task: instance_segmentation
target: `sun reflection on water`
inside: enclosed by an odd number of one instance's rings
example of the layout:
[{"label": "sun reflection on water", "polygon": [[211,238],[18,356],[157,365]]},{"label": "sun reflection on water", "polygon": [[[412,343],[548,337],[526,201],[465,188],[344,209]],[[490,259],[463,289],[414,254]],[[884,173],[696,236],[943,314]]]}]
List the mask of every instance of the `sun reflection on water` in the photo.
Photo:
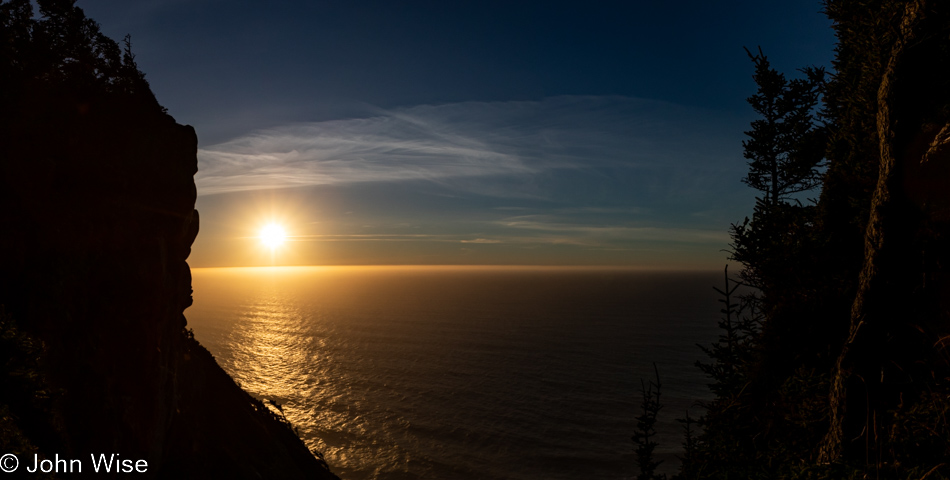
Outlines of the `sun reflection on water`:
[{"label": "sun reflection on water", "polygon": [[307,372],[303,370],[304,365],[314,364],[307,353],[313,349],[301,342],[311,338],[300,334],[300,325],[304,320],[299,311],[282,300],[272,285],[266,290],[261,292],[261,296],[253,301],[238,323],[231,337],[230,345],[239,381],[247,388],[266,398],[281,401],[292,397],[296,391],[307,395],[312,392],[300,392],[306,385]]},{"label": "sun reflection on water", "polygon": [[[708,332],[688,319],[715,317],[715,298],[698,298],[700,309],[688,302],[647,302],[661,291],[685,288],[671,280],[659,283],[656,277],[617,277],[615,273],[549,275],[545,272],[468,270],[464,274],[425,268],[394,269],[303,267],[269,267],[265,268],[199,269],[194,273],[195,303],[186,313],[197,338],[210,349],[224,369],[254,397],[276,402],[310,449],[322,452],[336,475],[349,479],[400,478],[518,479],[541,478],[623,478],[633,460],[628,438],[633,423],[639,364],[653,373],[647,360],[681,364],[683,372],[671,376],[668,399],[675,408],[687,408],[697,397],[677,392],[676,378],[704,390],[702,377],[689,379],[696,344],[716,335],[714,321]],[[643,324],[630,318],[684,319]],[[699,276],[694,282],[706,293],[709,280]],[[658,337],[683,348],[658,345]],[[676,445],[679,425],[669,426]],[[630,297],[630,291],[643,291],[642,296]],[[712,311],[695,317],[709,305]]]},{"label": "sun reflection on water", "polygon": [[[224,325],[216,325],[217,335],[199,335],[204,343],[209,340],[219,362],[246,391],[257,398],[279,404],[283,414],[298,431],[308,448],[321,452],[337,473],[345,476],[349,472],[378,470],[384,464],[387,472],[408,472],[408,454],[384,432],[372,432],[366,412],[375,408],[367,404],[365,383],[350,371],[340,368],[343,363],[333,360],[334,352],[326,342],[334,327],[328,317],[340,317],[328,314],[326,302],[339,302],[342,297],[339,285],[326,285],[321,290],[301,277],[301,269],[292,267],[264,267],[249,269],[220,269],[231,279],[220,293],[228,298],[216,298],[214,304],[230,304],[233,318]],[[405,430],[410,425],[401,415],[388,411],[385,416],[386,423]],[[220,348],[213,348],[218,341],[222,344]],[[310,276],[318,269],[308,269]],[[337,345],[346,348],[352,345]]]}]

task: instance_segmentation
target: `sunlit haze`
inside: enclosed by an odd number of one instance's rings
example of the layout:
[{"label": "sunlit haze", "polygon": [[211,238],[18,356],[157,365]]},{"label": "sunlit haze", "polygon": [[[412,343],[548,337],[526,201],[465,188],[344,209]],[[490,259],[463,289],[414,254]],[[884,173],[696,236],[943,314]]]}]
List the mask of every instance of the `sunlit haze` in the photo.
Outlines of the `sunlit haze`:
[{"label": "sunlit haze", "polygon": [[268,224],[261,229],[260,238],[264,244],[272,249],[283,245],[286,240],[286,232],[282,226],[275,224]]}]

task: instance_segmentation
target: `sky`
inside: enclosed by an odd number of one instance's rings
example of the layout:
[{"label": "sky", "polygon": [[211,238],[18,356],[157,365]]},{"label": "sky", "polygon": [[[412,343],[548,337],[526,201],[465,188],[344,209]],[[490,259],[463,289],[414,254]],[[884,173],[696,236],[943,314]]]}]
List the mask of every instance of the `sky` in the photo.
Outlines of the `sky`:
[{"label": "sky", "polygon": [[[189,261],[192,266],[435,264],[458,265],[589,265],[692,269],[721,268],[728,260],[729,226],[750,214],[756,193],[741,183],[747,167],[742,154],[743,133],[755,117],[745,99],[755,92],[751,62],[743,48],[762,48],[776,68],[793,77],[801,66],[830,66],[835,41],[820,1],[761,2],[531,1],[442,1],[80,0],[76,3],[116,41],[130,34],[136,60],[160,102],[179,123],[195,126],[199,139],[197,186],[201,228]],[[274,250],[262,244],[257,234],[268,223],[282,224],[290,240]]]}]

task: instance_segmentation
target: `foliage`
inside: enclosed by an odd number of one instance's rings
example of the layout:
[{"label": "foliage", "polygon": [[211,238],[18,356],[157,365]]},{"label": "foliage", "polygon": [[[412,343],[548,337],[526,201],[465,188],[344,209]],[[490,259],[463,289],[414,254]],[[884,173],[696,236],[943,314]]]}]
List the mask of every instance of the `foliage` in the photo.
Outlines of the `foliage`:
[{"label": "foliage", "polygon": [[697,464],[696,453],[696,441],[695,432],[693,425],[697,423],[695,419],[691,418],[688,409],[684,418],[676,420],[683,425],[683,433],[684,437],[683,448],[683,456],[679,457],[682,466],[680,475],[673,479],[680,478],[684,480],[693,480],[697,478],[699,473],[696,469]]},{"label": "foliage", "polygon": [[645,383],[641,380],[642,394],[641,415],[637,417],[637,426],[632,439],[636,446],[637,463],[640,471],[637,480],[656,480],[665,479],[665,475],[659,475],[655,473],[657,468],[662,462],[654,459],[654,451],[658,444],[655,439],[657,416],[662,407],[660,400],[661,386],[658,370],[654,363],[655,379]]},{"label": "foliage", "polygon": [[789,80],[772,67],[760,48],[756,56],[746,50],[754,66],[754,78],[759,90],[746,100],[760,117],[752,122],[750,131],[745,132],[749,139],[743,142],[744,156],[749,162],[748,174],[741,181],[760,192],[751,218],[732,226],[732,258],[744,266],[741,276],[744,282],[762,291],[766,304],[770,303],[769,294],[781,288],[797,265],[789,266],[788,257],[800,257],[803,249],[809,248],[810,229],[814,228],[815,208],[803,205],[796,195],[814,191],[820,184],[828,126],[817,122],[817,107],[826,80],[823,68],[801,68],[806,77]]},{"label": "foliage", "polygon": [[[703,428],[703,433],[694,440],[690,438],[691,433],[686,436],[686,443],[691,445],[683,459],[682,474],[685,478],[701,478],[734,470],[736,465],[754,465],[749,455],[757,450],[749,441],[753,439],[744,428],[752,414],[747,401],[752,371],[756,361],[756,343],[759,336],[755,296],[749,295],[742,298],[737,294],[742,284],[730,278],[727,266],[724,270],[724,283],[722,289],[714,287],[721,297],[719,301],[722,305],[719,327],[721,332],[717,342],[709,346],[698,345],[710,358],[711,363],[697,362],[696,366],[711,379],[709,387],[716,397],[713,401],[702,404],[706,412],[695,422]],[[690,420],[687,414],[687,427]]]},{"label": "foliage", "polygon": [[[825,87],[825,74],[822,68],[803,68],[804,77],[790,80],[773,68],[760,49],[757,55],[747,52],[753,64],[758,91],[747,100],[760,117],[752,122],[752,129],[746,133],[749,139],[743,143],[745,157],[749,160],[749,171],[743,182],[759,191],[751,218],[731,226],[731,258],[743,266],[739,276],[742,283],[756,290],[755,304],[759,314],[771,320],[762,325],[762,331],[756,340],[763,355],[762,362],[779,381],[799,366],[798,358],[808,357],[820,361],[828,361],[824,345],[834,341],[837,332],[829,330],[821,319],[820,299],[828,289],[818,279],[825,249],[818,222],[818,208],[812,204],[804,205],[798,197],[812,191],[820,185],[820,171],[824,165],[824,150],[830,126],[821,120],[817,108]],[[766,379],[767,385],[761,385],[768,391],[774,391],[780,383]],[[815,343],[816,349],[796,350]]]},{"label": "foliage", "polygon": [[807,76],[788,81],[783,74],[773,69],[760,48],[756,56],[746,49],[747,54],[755,65],[754,78],[759,88],[758,92],[746,100],[761,117],[752,122],[752,129],[745,134],[750,138],[743,142],[745,158],[749,160],[749,172],[743,180],[749,186],[763,193],[763,199],[771,206],[788,201],[794,194],[811,191],[820,185],[819,168],[824,157],[825,129],[815,125],[815,110],[818,104],[825,74],[823,68],[808,68],[800,70]]},{"label": "foliage", "polygon": [[[704,350],[711,362],[699,366],[709,376],[714,397],[699,422],[704,432],[689,446],[681,474],[685,478],[950,478],[950,360],[943,348],[950,335],[950,312],[946,308],[950,239],[950,203],[947,192],[950,158],[939,142],[950,121],[950,89],[945,78],[931,73],[950,67],[950,3],[924,0],[828,0],[825,7],[838,35],[834,76],[826,83],[821,69],[802,69],[805,78],[790,80],[771,69],[761,50],[751,57],[759,90],[748,101],[759,115],[743,144],[750,170],[743,182],[760,192],[750,217],[732,227],[732,259],[744,265],[738,280],[755,291],[733,299],[738,284],[726,277],[719,340]],[[842,413],[830,401],[848,371],[860,371],[847,379],[851,414],[844,427],[849,444],[838,458],[819,463],[820,448]],[[868,323],[857,338],[848,335],[859,278],[874,281],[872,314],[856,320]],[[885,185],[889,208],[872,211],[872,195],[879,196],[887,159],[896,158],[901,183]],[[884,262],[867,264],[866,234],[886,238]],[[798,196],[821,185],[820,199],[803,206]],[[888,215],[882,230],[870,231],[870,215]],[[848,349],[855,370],[841,369],[840,358]],[[899,44],[898,39],[912,30],[914,42]],[[741,324],[742,313],[749,313],[749,324]]]},{"label": "foliage", "polygon": [[124,50],[114,41],[103,34],[95,21],[85,17],[83,11],[70,0],[38,0],[36,7],[39,15],[34,17],[34,4],[29,0],[10,0],[0,4],[0,102],[12,102],[25,95],[30,96],[57,91],[67,91],[82,96],[117,94],[132,98],[149,108],[164,111],[153,95],[143,74],[137,67],[131,49],[131,39],[127,35]]},{"label": "foliage", "polygon": [[0,452],[22,454],[38,453],[40,447],[49,450],[55,448],[58,438],[53,400],[59,393],[50,387],[44,371],[44,344],[20,330],[11,316],[0,307],[0,383],[3,387],[0,391]]},{"label": "foliage", "polygon": [[[697,362],[696,366],[714,381],[709,386],[712,392],[719,398],[733,397],[739,395],[745,387],[749,373],[749,369],[754,359],[755,342],[758,336],[758,318],[755,313],[755,297],[750,296],[741,301],[736,293],[742,284],[729,278],[727,265],[724,271],[724,289],[713,287],[722,297],[718,301],[723,304],[722,315],[718,324],[721,331],[718,341],[709,347],[699,345],[700,349],[711,359],[712,363]],[[742,315],[746,309],[750,311],[750,315]]]}]

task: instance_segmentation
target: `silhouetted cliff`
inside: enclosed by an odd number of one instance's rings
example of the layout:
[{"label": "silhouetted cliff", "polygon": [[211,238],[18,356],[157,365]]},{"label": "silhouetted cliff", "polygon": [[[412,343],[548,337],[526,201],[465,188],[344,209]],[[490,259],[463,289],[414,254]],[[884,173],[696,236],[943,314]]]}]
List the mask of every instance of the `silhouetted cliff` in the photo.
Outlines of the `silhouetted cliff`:
[{"label": "silhouetted cliff", "polygon": [[88,464],[89,453],[119,454],[123,458],[148,460],[147,478],[335,478],[284,423],[239,388],[188,333],[183,312],[191,303],[191,276],[186,260],[198,231],[198,213],[194,210],[197,137],[192,127],[177,124],[155,100],[127,45],[124,52],[67,0],[40,0],[41,18],[33,18],[33,7],[28,0],[15,0],[0,4],[0,252],[0,303],[3,307],[4,338],[15,339],[0,345],[7,369],[0,401],[3,452],[81,458]]},{"label": "silhouetted cliff", "polygon": [[[760,91],[749,101],[764,118],[754,121],[745,146],[751,174],[765,162],[777,174],[794,175],[796,161],[809,159],[808,168],[825,167],[820,198],[814,204],[758,197],[751,219],[733,227],[733,258],[743,264],[742,281],[756,290],[741,300],[725,298],[723,335],[708,351],[713,361],[704,367],[716,398],[708,404],[701,422],[704,429],[684,461],[683,478],[950,478],[950,216],[950,91],[944,70],[950,66],[950,3],[934,0],[827,0],[824,4],[837,36],[834,76],[815,85],[824,101],[819,115],[809,96],[785,84],[778,72],[756,78]],[[797,135],[779,135],[792,118],[776,114],[797,111],[787,105],[799,105],[802,119],[815,115]],[[812,131],[824,138],[815,158],[812,142],[794,142]],[[767,193],[783,186],[774,174],[765,184]],[[766,59],[761,53],[752,60],[760,66]]]}]

